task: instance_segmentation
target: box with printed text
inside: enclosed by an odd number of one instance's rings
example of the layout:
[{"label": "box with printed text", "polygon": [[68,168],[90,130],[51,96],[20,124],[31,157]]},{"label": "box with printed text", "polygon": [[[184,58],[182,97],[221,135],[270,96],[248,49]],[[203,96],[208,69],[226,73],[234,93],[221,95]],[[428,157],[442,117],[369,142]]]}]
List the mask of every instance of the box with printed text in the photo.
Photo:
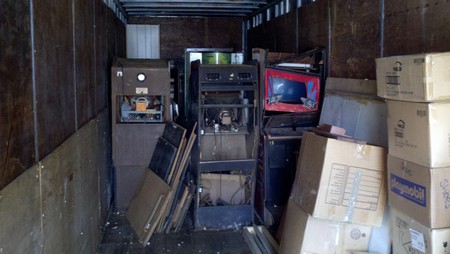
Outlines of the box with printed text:
[{"label": "box with printed text", "polygon": [[399,100],[423,102],[427,102],[450,99],[450,70],[449,66],[450,58],[450,51],[443,53],[433,53],[413,55],[395,56],[380,58],[376,59],[377,95],[384,98]]},{"label": "box with printed text", "polygon": [[391,209],[392,248],[392,254],[446,254],[450,253],[450,228],[440,229],[431,229],[419,223],[407,215],[395,209]]},{"label": "box with printed text", "polygon": [[387,100],[387,119],[388,135],[389,153],[395,156],[424,166],[433,167],[450,167],[450,102],[429,103],[407,102],[401,101]]},{"label": "box with printed text", "polygon": [[390,206],[408,215],[422,224],[431,228],[450,228],[450,167],[442,168],[430,168],[423,166],[389,155],[388,156],[388,194]]},{"label": "box with printed text", "polygon": [[317,218],[343,222],[347,222],[375,226],[381,225],[386,199],[386,187],[385,183],[386,165],[386,150],[381,147],[370,145],[352,140],[339,140],[335,138],[325,137],[312,132],[305,132],[303,136],[296,176],[292,189],[293,200],[311,215]]},{"label": "box with printed text", "polygon": [[303,209],[290,199],[287,206],[286,219],[283,229],[279,252],[281,254],[304,253],[339,254],[350,254],[354,251],[367,251],[369,246],[369,242],[372,230],[372,227],[363,225],[339,222],[314,218],[306,213]]}]

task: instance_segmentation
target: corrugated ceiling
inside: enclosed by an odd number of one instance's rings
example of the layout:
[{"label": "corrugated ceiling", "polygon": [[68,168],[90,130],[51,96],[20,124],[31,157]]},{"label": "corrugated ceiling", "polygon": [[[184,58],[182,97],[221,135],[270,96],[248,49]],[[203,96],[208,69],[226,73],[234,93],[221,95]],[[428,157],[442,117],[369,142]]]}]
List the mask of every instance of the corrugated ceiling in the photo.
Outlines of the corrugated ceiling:
[{"label": "corrugated ceiling", "polygon": [[179,17],[186,16],[209,17],[247,17],[275,2],[279,2],[279,0],[114,0],[124,14],[128,17],[138,16],[155,17],[166,17],[170,16]]}]

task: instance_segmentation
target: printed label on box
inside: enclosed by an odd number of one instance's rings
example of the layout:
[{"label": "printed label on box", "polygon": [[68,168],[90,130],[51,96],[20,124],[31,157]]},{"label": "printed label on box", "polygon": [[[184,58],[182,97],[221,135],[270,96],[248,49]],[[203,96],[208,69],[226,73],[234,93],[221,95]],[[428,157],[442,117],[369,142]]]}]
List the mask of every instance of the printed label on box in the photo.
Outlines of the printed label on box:
[{"label": "printed label on box", "polygon": [[424,253],[426,252],[426,248],[425,244],[424,235],[416,230],[410,229],[411,245],[414,248]]},{"label": "printed label on box", "polygon": [[426,187],[407,180],[391,173],[390,176],[390,190],[398,195],[403,197],[421,206],[426,207]]},{"label": "printed label on box", "polygon": [[381,183],[382,179],[382,172],[363,168],[353,167],[341,164],[334,163],[332,166],[331,175],[328,186],[328,189],[325,202],[328,204],[339,205],[355,208],[375,211],[377,209]]}]

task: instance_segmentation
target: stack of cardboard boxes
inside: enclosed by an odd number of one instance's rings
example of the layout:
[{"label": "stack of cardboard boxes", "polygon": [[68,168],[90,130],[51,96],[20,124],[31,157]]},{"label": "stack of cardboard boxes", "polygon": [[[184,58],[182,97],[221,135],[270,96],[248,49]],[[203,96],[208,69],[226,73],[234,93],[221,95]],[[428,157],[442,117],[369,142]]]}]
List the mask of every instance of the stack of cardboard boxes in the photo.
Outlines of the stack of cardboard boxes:
[{"label": "stack of cardboard boxes", "polygon": [[393,254],[414,253],[441,254],[450,252],[450,53],[440,53],[390,57],[377,59],[377,94],[387,100],[388,141],[389,145],[388,166],[388,197],[391,210],[391,219],[393,250]]},{"label": "stack of cardboard boxes", "polygon": [[289,201],[285,218],[280,245],[280,253],[350,253],[354,251],[367,251],[373,226],[380,226],[382,221],[386,198],[385,176],[386,172],[386,150],[381,147],[370,145],[350,139],[344,136],[327,134],[320,132],[305,132],[303,136],[296,176]]}]

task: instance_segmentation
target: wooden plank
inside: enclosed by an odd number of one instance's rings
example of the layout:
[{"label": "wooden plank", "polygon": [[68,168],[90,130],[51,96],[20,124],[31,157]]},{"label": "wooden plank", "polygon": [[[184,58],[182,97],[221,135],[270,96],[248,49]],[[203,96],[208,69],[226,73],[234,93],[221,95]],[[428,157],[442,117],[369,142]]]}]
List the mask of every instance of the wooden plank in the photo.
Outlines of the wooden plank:
[{"label": "wooden plank", "polygon": [[426,52],[439,52],[450,51],[450,33],[446,32],[450,26],[449,12],[450,2],[445,0],[413,0],[402,2],[391,0],[386,0],[385,2],[384,47],[384,56],[415,54]]},{"label": "wooden plank", "polygon": [[178,173],[180,170],[180,164],[183,158],[183,157],[187,143],[186,145],[186,141],[187,142],[185,138],[183,138],[182,142],[181,142],[179,147],[178,147],[175,159],[173,164],[166,181],[169,185],[173,186],[169,183],[172,183],[173,182],[173,178],[178,175]]},{"label": "wooden plank", "polygon": [[[167,197],[171,192],[171,188],[160,178],[151,170],[147,170],[145,177],[140,187],[135,196],[131,202],[128,210],[126,215],[131,225],[142,242],[145,245],[153,232],[146,231],[146,225],[150,216],[152,213],[155,206],[159,203],[158,200],[162,194],[165,198],[164,203],[166,203]],[[160,213],[155,212],[159,218]],[[157,222],[159,221],[157,217],[156,221]],[[163,209],[164,205],[160,208]]]},{"label": "wooden plank", "polygon": [[29,169],[6,187],[0,191],[0,223],[1,227],[0,234],[0,247],[3,253],[43,253],[41,247],[42,242],[40,201],[39,176],[39,166],[37,165]]},{"label": "wooden plank", "polygon": [[73,52],[72,7],[72,0],[64,0],[60,1],[56,4],[50,0],[43,0],[33,3],[34,26],[35,64],[36,99],[37,101],[37,117],[39,158],[43,158],[75,132],[75,97],[73,64],[74,56]]},{"label": "wooden plank", "polygon": [[176,226],[174,230],[174,232],[179,232],[180,229],[184,221],[190,206],[193,200],[193,196],[194,190],[190,190],[188,195],[187,200],[184,204],[181,210],[181,216],[176,222]]},{"label": "wooden plank", "polygon": [[[197,123],[195,122],[187,128],[191,131],[187,134],[189,135],[189,140],[186,149],[184,149],[181,161],[177,166],[175,175],[173,179],[171,179],[170,184],[173,190],[176,190],[174,194],[178,193],[182,190],[180,190],[181,186],[180,184],[183,180],[181,178],[186,170],[187,166],[187,162],[190,157],[190,154],[194,143],[196,138],[195,130],[196,130]],[[168,218],[167,221],[168,225],[167,223],[166,231],[171,230],[171,227],[172,213],[174,209],[173,207],[176,200],[177,196],[174,196],[174,198],[170,203],[169,207],[170,209],[166,217]]]},{"label": "wooden plank", "polygon": [[3,1],[0,10],[0,35],[1,39],[0,56],[0,74],[1,78],[0,93],[0,139],[2,143],[0,146],[0,167],[0,190],[10,183],[27,169],[36,163],[35,153],[33,109],[31,55],[30,26],[30,6],[29,1],[23,0],[17,1]]},{"label": "wooden plank", "polygon": [[188,187],[186,186],[183,192],[182,196],[180,200],[177,204],[172,216],[168,222],[168,226],[166,228],[166,233],[170,233],[171,229],[172,231],[173,226],[178,220],[180,216],[181,210],[183,206],[186,201],[189,191]]},{"label": "wooden plank", "polygon": [[42,161],[41,173],[42,213],[43,253],[94,253],[100,239],[99,198],[98,175],[96,167],[100,149],[98,142],[96,121],[92,120],[66,141]]},{"label": "wooden plank", "polygon": [[80,0],[74,2],[74,6],[75,34],[75,71],[76,100],[77,126],[82,126],[96,115],[95,95],[94,64],[94,28],[94,10],[95,1],[89,0]]},{"label": "wooden plank", "polygon": [[331,39],[330,64],[331,68],[330,72],[330,76],[335,77],[361,79],[376,79],[375,62],[375,58],[379,57],[380,49],[380,13],[376,10],[380,10],[380,1],[364,1],[356,2],[349,0],[330,1],[331,25]]}]

